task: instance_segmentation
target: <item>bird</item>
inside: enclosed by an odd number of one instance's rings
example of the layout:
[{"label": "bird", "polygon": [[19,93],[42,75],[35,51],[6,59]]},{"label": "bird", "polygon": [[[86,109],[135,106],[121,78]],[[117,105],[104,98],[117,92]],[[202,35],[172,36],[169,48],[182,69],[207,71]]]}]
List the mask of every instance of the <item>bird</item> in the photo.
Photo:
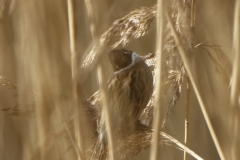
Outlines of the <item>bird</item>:
[{"label": "bird", "polygon": [[[134,131],[135,127],[139,120],[141,113],[146,106],[152,95],[153,89],[153,79],[151,70],[145,62],[143,57],[134,52],[124,49],[115,49],[108,52],[108,57],[111,64],[113,70],[113,74],[110,78],[105,89],[108,102],[109,110],[112,118],[111,121],[113,128],[113,135],[118,138],[123,138],[133,131]],[[106,159],[106,155],[103,154],[106,152],[107,140],[107,136],[105,120],[105,113],[101,111],[98,123],[98,137],[96,145],[96,155],[98,155],[98,159]]]}]

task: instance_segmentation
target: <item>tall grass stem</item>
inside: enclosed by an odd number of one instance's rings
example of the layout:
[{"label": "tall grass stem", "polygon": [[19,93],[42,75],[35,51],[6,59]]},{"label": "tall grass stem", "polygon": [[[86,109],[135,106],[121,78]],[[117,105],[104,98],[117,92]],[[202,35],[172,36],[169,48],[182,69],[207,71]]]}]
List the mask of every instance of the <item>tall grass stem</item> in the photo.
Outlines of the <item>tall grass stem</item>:
[{"label": "tall grass stem", "polygon": [[107,95],[106,97],[106,92],[103,81],[103,73],[101,64],[99,64],[97,70],[98,75],[99,83],[101,89],[102,99],[101,100],[102,104],[102,112],[106,113],[105,114],[104,118],[106,126],[107,136],[108,144],[109,154],[110,160],[115,160],[115,156],[114,149],[115,149],[114,144],[113,130],[112,123],[111,124],[112,120],[110,113],[110,110],[108,104]]},{"label": "tall grass stem", "polygon": [[240,31],[239,33],[240,27],[240,0],[236,0],[235,5],[235,10],[234,25],[233,42],[234,58],[232,75],[232,79],[231,96],[231,101],[233,106],[236,107],[239,105],[240,93],[240,68],[239,70],[240,64]]},{"label": "tall grass stem", "polygon": [[[184,142],[186,147],[188,147],[188,142],[189,126],[189,115],[190,99],[190,81],[188,77],[186,77],[187,81],[187,94],[186,101],[185,116],[185,131]],[[187,160],[187,154],[185,150],[184,153],[184,160]]]},{"label": "tall grass stem", "polygon": [[73,102],[74,108],[76,112],[75,113],[75,120],[74,118],[75,126],[75,134],[77,142],[77,144],[79,147],[82,154],[82,158],[80,157],[77,158],[80,159],[84,159],[85,156],[84,151],[84,145],[83,130],[84,132],[83,125],[83,116],[81,101],[79,104],[78,101],[78,96],[81,97],[81,95],[78,95],[77,88],[78,79],[77,78],[78,73],[77,64],[76,50],[75,33],[74,13],[74,11],[73,0],[68,0],[68,11],[69,29],[70,42],[71,60],[72,79]]},{"label": "tall grass stem", "polygon": [[157,14],[159,15],[157,19],[157,32],[156,51],[158,52],[157,57],[157,67],[158,73],[157,71],[156,86],[156,95],[155,100],[153,128],[154,128],[153,135],[153,142],[150,157],[151,160],[155,160],[159,159],[160,155],[160,144],[161,138],[159,134],[160,130],[161,122],[161,116],[160,118],[161,112],[161,72],[162,60],[163,40],[163,35],[164,19],[163,21],[164,15],[163,16],[164,6],[163,0],[158,0],[157,7]]}]

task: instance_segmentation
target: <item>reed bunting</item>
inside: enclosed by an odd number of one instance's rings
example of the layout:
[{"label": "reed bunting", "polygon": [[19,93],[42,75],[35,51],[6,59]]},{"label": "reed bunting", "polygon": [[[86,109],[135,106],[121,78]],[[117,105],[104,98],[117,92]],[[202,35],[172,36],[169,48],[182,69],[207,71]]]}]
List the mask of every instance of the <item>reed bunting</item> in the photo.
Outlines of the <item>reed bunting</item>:
[{"label": "reed bunting", "polygon": [[[111,117],[112,129],[115,139],[122,138],[127,135],[134,130],[142,111],[143,111],[147,104],[152,94],[153,90],[153,79],[152,74],[150,69],[142,57],[135,53],[124,49],[116,49],[118,50],[113,50],[108,53],[108,57],[111,64],[114,72],[107,84],[106,89],[106,94],[108,102],[109,110]],[[106,149],[107,141],[105,121],[105,113],[101,112],[98,122],[98,141],[96,147],[98,154],[102,154],[104,149]],[[100,157],[104,156],[103,155],[97,158],[100,159],[105,159]]]}]

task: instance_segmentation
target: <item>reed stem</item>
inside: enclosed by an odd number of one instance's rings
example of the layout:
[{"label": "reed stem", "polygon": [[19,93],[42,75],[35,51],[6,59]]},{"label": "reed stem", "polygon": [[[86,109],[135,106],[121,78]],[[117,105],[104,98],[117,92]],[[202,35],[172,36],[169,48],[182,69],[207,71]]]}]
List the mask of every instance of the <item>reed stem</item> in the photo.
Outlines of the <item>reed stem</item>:
[{"label": "reed stem", "polygon": [[156,92],[154,109],[154,113],[153,130],[154,128],[153,135],[153,142],[150,157],[151,160],[156,160],[160,158],[160,144],[161,138],[159,134],[160,130],[161,122],[161,116],[160,118],[161,112],[161,72],[162,60],[163,40],[163,35],[164,19],[163,21],[164,15],[163,17],[164,5],[163,0],[158,0],[157,7],[157,15],[159,15],[157,19],[157,36],[156,51],[158,52],[157,57],[157,66],[156,66],[158,73],[157,71],[156,86]]},{"label": "reed stem", "polygon": [[[186,147],[188,147],[188,141],[189,125],[189,115],[190,99],[190,81],[188,77],[186,77],[187,81],[187,94],[186,101],[185,116],[185,133],[184,142]],[[184,151],[184,160],[187,160],[187,154],[185,150]]]},{"label": "reed stem", "polygon": [[105,114],[104,118],[106,126],[107,136],[108,144],[109,154],[110,160],[115,160],[115,155],[114,150],[115,148],[114,143],[113,130],[113,126],[111,118],[110,111],[107,98],[106,96],[106,92],[103,81],[103,73],[101,64],[100,64],[97,69],[98,76],[100,88],[101,88],[102,102],[102,112],[106,113]]},{"label": "reed stem", "polygon": [[73,107],[74,107],[75,111],[75,120],[74,118],[75,126],[75,136],[77,141],[77,145],[79,146],[82,157],[79,157],[79,153],[78,155],[78,159],[80,159],[84,160],[85,155],[84,152],[84,142],[83,133],[84,129],[83,128],[83,124],[82,124],[84,119],[83,115],[81,101],[79,104],[78,101],[78,97],[81,97],[81,95],[78,95],[77,88],[78,79],[77,77],[78,73],[77,66],[76,47],[75,36],[75,30],[74,13],[73,0],[68,0],[68,10],[69,30],[70,42],[71,60],[72,80]]}]

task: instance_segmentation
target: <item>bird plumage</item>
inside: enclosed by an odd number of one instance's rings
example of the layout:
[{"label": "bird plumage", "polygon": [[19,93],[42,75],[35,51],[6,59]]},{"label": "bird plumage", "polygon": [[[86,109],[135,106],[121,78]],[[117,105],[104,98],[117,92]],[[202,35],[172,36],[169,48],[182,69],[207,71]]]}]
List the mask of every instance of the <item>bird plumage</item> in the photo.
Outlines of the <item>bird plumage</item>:
[{"label": "bird plumage", "polygon": [[[112,119],[113,128],[112,128],[114,136],[117,138],[122,138],[132,131],[133,131],[143,110],[147,104],[152,94],[153,90],[153,80],[151,71],[142,58],[142,57],[135,53],[124,49],[118,50],[113,50],[108,53],[108,56],[113,68],[114,72],[107,84],[106,89],[106,95],[108,100],[108,104],[110,112]],[[96,146],[98,154],[102,153],[102,150],[106,148],[107,143],[106,128],[104,120],[105,113],[101,113],[101,116],[99,117],[98,130],[98,141]]]}]

